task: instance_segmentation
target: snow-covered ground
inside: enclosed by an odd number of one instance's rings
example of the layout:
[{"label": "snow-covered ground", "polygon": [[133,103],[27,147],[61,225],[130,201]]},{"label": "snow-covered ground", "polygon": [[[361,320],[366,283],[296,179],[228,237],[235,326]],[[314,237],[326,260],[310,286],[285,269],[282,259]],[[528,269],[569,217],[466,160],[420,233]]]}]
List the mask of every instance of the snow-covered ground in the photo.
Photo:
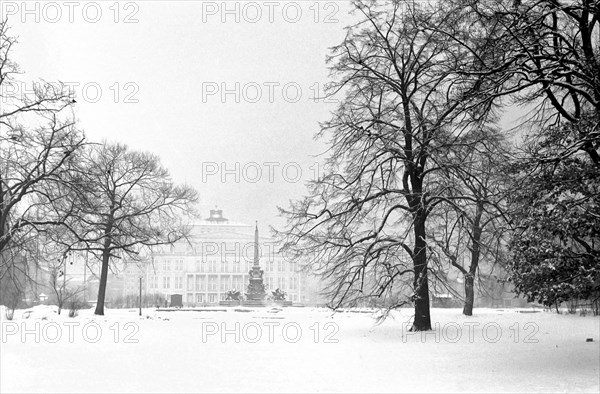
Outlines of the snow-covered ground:
[{"label": "snow-covered ground", "polygon": [[477,309],[472,317],[462,316],[459,309],[434,309],[432,313],[435,331],[426,333],[408,333],[411,309],[399,311],[379,326],[375,324],[374,314],[364,310],[335,313],[324,309],[302,308],[265,309],[235,308],[217,308],[201,311],[168,311],[144,310],[141,318],[136,310],[107,310],[105,317],[93,316],[93,310],[81,311],[77,318],[67,318],[68,310],[58,317],[54,307],[39,306],[33,309],[16,311],[14,320],[7,321],[2,310],[0,353],[0,392],[322,392],[598,392],[600,388],[600,318],[591,316],[563,315],[543,311]]}]

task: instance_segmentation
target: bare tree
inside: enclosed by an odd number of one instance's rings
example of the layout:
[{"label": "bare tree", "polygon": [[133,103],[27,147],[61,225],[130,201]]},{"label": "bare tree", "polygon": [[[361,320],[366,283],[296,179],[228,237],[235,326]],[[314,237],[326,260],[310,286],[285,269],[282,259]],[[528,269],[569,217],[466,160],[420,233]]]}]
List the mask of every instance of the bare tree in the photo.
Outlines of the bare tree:
[{"label": "bare tree", "polygon": [[111,263],[120,258],[143,260],[143,252],[154,246],[172,244],[186,236],[189,230],[185,219],[194,216],[193,204],[197,201],[197,192],[187,185],[180,186],[173,183],[167,170],[161,165],[157,156],[130,150],[126,145],[104,143],[99,145],[91,146],[81,159],[79,172],[74,176],[73,183],[79,185],[78,193],[72,193],[70,197],[63,199],[61,209],[71,214],[65,226],[68,236],[58,236],[54,238],[62,243],[69,242],[68,248],[73,251],[88,251],[101,261],[101,268],[98,298],[95,314],[103,316],[108,273]]},{"label": "bare tree", "polygon": [[0,21],[0,279],[9,274],[16,278],[13,271],[18,268],[14,263],[16,256],[23,256],[31,246],[31,241],[36,232],[49,226],[62,223],[65,218],[51,215],[41,215],[40,211],[53,202],[46,193],[48,189],[55,188],[57,184],[64,184],[64,180],[71,167],[71,155],[83,146],[84,138],[81,132],[76,129],[71,110],[74,104],[73,96],[62,84],[36,83],[26,93],[22,88],[25,83],[18,78],[21,73],[20,67],[9,57],[17,39],[8,35],[8,26],[6,21]]},{"label": "bare tree", "polygon": [[[489,102],[504,97],[531,109],[529,116],[520,126],[522,132],[533,126],[533,139],[551,135],[551,146],[543,160],[557,161],[570,156],[577,152],[586,152],[594,166],[600,164],[600,69],[600,8],[597,1],[591,0],[564,1],[560,0],[495,0],[487,1],[465,0],[448,0],[462,8],[471,22],[459,30],[453,30],[444,25],[439,27],[439,31],[458,44],[464,52],[473,54],[474,66],[464,70],[466,75],[485,76],[488,89],[484,92]],[[465,34],[469,36],[469,40],[464,39]]]},{"label": "bare tree", "polygon": [[[288,226],[283,233],[285,248],[295,257],[305,260],[322,274],[334,307],[368,298],[393,297],[405,293],[406,276],[412,277],[410,300],[416,308],[412,330],[431,330],[427,261],[427,221],[436,206],[465,196],[448,196],[443,184],[436,180],[436,173],[443,173],[451,163],[446,159],[452,150],[463,142],[461,138],[487,119],[480,114],[491,115],[491,111],[482,111],[477,91],[484,85],[478,77],[466,77],[460,71],[471,63],[470,57],[457,53],[457,46],[434,28],[442,24],[459,24],[461,15],[450,9],[417,7],[411,2],[392,1],[384,2],[355,2],[356,10],[365,18],[350,28],[343,43],[335,47],[330,58],[333,82],[329,88],[330,94],[343,93],[344,98],[330,121],[324,123],[319,137],[330,137],[331,150],[325,174],[309,185],[309,197],[281,211],[288,219]],[[406,304],[405,298],[393,306]]]},{"label": "bare tree", "polygon": [[508,194],[508,183],[506,179],[505,167],[511,157],[507,143],[498,130],[482,128],[479,133],[471,133],[464,142],[463,146],[454,150],[448,161],[454,163],[447,166],[439,181],[445,184],[447,195],[452,197],[446,204],[438,206],[438,212],[432,212],[430,244],[431,256],[434,261],[449,263],[441,265],[442,272],[449,265],[459,270],[464,279],[464,303],[463,314],[472,316],[475,294],[475,279],[483,259],[493,266],[497,259],[501,259],[507,247],[507,228],[506,201]]},{"label": "bare tree", "polygon": [[79,295],[83,292],[83,287],[79,286],[76,287],[70,286],[70,280],[67,276],[67,265],[70,252],[67,252],[62,254],[59,258],[49,262],[48,266],[50,270],[49,285],[56,298],[58,309],[58,314],[60,314],[65,304],[70,301],[75,301]]},{"label": "bare tree", "polygon": [[487,91],[487,100],[508,99],[530,109],[527,117],[516,127],[522,134],[523,151],[510,174],[514,181],[514,192],[511,196],[510,207],[513,231],[510,243],[511,258],[507,265],[511,280],[517,292],[547,305],[572,299],[597,297],[600,272],[597,266],[600,242],[597,224],[600,147],[600,6],[596,0],[508,0],[492,1],[450,0],[461,6],[472,16],[470,25],[465,29],[473,39],[467,41],[445,26],[439,28],[469,53],[487,53],[474,59],[476,66],[465,70],[465,75],[485,76],[487,83],[494,88]]}]

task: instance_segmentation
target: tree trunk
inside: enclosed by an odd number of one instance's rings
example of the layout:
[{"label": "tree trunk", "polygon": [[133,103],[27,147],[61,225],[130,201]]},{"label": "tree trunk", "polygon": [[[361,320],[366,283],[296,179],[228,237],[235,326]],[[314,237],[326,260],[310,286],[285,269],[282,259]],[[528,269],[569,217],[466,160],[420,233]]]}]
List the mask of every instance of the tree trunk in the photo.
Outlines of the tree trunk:
[{"label": "tree trunk", "polygon": [[102,261],[101,273],[98,292],[97,303],[95,311],[95,315],[104,315],[104,306],[106,290],[108,271],[110,259],[111,249],[110,249],[112,242],[111,233],[113,225],[113,218],[112,213],[113,207],[111,204],[111,216],[109,217],[107,225],[105,231],[105,236],[103,248]]},{"label": "tree trunk", "polygon": [[465,302],[463,310],[463,314],[467,316],[472,316],[474,303],[474,276],[468,273],[465,277]]},{"label": "tree trunk", "polygon": [[411,331],[426,331],[431,330],[431,324],[429,298],[426,249],[425,232],[425,221],[421,212],[417,212],[415,219],[415,225],[414,229],[415,241],[414,272],[414,291],[415,313],[414,322]]},{"label": "tree trunk", "polygon": [[481,220],[484,210],[483,202],[478,201],[476,215],[472,227],[472,239],[471,258],[471,262],[468,273],[465,276],[465,302],[463,310],[463,314],[467,316],[472,316],[474,301],[474,280],[478,267],[481,251],[481,239],[482,235]]},{"label": "tree trunk", "polygon": [[97,303],[95,311],[95,315],[104,315],[104,306],[106,290],[108,271],[110,252],[106,248],[103,255],[100,280],[98,292]]}]

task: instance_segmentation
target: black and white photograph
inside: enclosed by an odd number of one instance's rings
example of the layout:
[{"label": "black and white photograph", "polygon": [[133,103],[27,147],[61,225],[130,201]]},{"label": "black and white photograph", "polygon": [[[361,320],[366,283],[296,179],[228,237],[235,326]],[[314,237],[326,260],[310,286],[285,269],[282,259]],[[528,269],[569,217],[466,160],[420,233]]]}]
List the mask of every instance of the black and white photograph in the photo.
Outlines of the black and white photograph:
[{"label": "black and white photograph", "polygon": [[0,393],[600,393],[600,0],[118,0],[74,1],[0,0]]}]

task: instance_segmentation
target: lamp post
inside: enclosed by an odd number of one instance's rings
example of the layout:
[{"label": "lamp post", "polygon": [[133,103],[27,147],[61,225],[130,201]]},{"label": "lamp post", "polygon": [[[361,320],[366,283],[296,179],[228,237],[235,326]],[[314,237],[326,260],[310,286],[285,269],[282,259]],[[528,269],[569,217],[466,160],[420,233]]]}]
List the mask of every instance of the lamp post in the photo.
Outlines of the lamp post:
[{"label": "lamp post", "polygon": [[142,316],[142,276],[140,276],[139,279],[139,316]]},{"label": "lamp post", "polygon": [[66,253],[65,254],[63,260],[63,287],[62,285],[63,296],[64,298],[64,293],[66,293],[66,286],[67,266],[67,260],[68,260],[70,255],[70,251]]},{"label": "lamp post", "polygon": [[84,265],[83,270],[83,299],[84,305],[87,305],[87,279],[86,274],[88,262],[88,254],[86,250],[86,256]]}]

